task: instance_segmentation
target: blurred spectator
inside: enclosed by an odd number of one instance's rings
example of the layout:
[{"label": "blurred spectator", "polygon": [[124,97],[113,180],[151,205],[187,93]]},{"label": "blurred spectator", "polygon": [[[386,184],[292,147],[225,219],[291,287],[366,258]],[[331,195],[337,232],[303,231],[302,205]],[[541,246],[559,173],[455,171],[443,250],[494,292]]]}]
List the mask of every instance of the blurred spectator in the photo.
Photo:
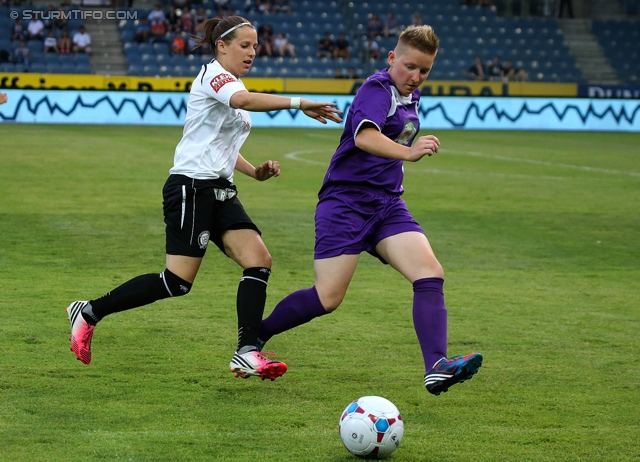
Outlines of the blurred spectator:
[{"label": "blurred spectator", "polygon": [[166,32],[166,28],[163,22],[161,22],[159,18],[155,18],[152,23],[150,27],[151,36],[150,41],[152,43],[163,43],[161,42],[167,43],[168,41],[165,36]]},{"label": "blurred spectator", "polygon": [[350,45],[344,33],[340,33],[337,39],[334,44],[334,58],[342,58],[346,59],[350,58]]},{"label": "blurred spectator", "polygon": [[29,59],[30,52],[26,44],[25,40],[21,40],[18,47],[14,48],[13,58],[13,62],[18,64],[22,64],[26,67],[30,67],[30,57]]},{"label": "blurred spectator", "polygon": [[58,40],[56,39],[55,34],[53,30],[51,30],[48,34],[44,41],[44,53],[48,53],[51,52],[55,53],[59,53],[59,50],[57,44]]},{"label": "blurred spectator", "polygon": [[172,32],[176,31],[177,28],[182,28],[182,24],[180,19],[180,15],[178,15],[175,6],[171,5],[168,10],[168,12],[165,16],[165,24],[167,31]]},{"label": "blurred spectator", "polygon": [[503,69],[501,65],[499,57],[496,56],[490,63],[488,67],[488,72],[489,80],[495,81],[499,81],[504,80],[504,74]]},{"label": "blurred spectator", "polygon": [[[196,13],[194,20],[194,29],[198,27],[198,25],[208,19],[208,17],[205,10],[203,6],[199,7]],[[221,7],[217,11],[217,16],[215,17],[224,18],[224,11]]]},{"label": "blurred spectator", "polygon": [[351,79],[358,79],[359,77],[357,73],[355,68],[351,67],[348,70],[348,78]]},{"label": "blurred spectator", "polygon": [[344,79],[348,77],[342,72],[342,68],[338,67],[335,68],[334,78],[337,79]]},{"label": "blurred spectator", "polygon": [[382,34],[383,28],[383,24],[378,17],[377,13],[372,13],[371,17],[367,24],[367,30],[368,36],[378,36]]},{"label": "blurred spectator", "polygon": [[206,54],[204,53],[210,54],[208,47],[204,51],[204,47],[200,47],[196,48],[197,40],[198,38],[194,35],[183,32],[186,36],[185,43],[185,53],[192,54]]},{"label": "blurred spectator", "polygon": [[223,10],[231,7],[231,1],[229,0],[214,0],[215,5],[217,9],[221,9]]},{"label": "blurred spectator", "polygon": [[463,73],[469,75],[471,79],[478,80],[486,80],[486,75],[482,61],[480,57],[475,57],[474,64],[467,69],[462,71]]},{"label": "blurred spectator", "polygon": [[335,43],[333,41],[329,32],[325,32],[324,36],[319,41],[317,45],[317,51],[316,56],[319,58],[331,58],[333,55],[335,47]]},{"label": "blurred spectator", "polygon": [[142,17],[135,26],[135,31],[133,41],[137,43],[143,43],[148,42],[149,38],[150,31],[150,27],[148,19],[146,17]]},{"label": "blurred spectator", "polygon": [[398,32],[398,24],[392,12],[388,12],[384,22],[383,28],[385,37],[393,36],[397,36]]},{"label": "blurred spectator", "polygon": [[13,28],[11,38],[12,41],[17,41],[22,40],[27,38],[27,34],[22,23],[22,19],[18,18],[13,26]]},{"label": "blurred spectator", "polygon": [[194,30],[194,21],[193,16],[190,10],[189,9],[185,9],[182,13],[181,19],[182,25],[182,29],[188,32],[188,33],[192,33]]},{"label": "blurred spectator", "polygon": [[256,8],[256,10],[260,13],[267,14],[271,12],[271,4],[270,0],[256,0],[255,2]]},{"label": "blurred spectator", "polygon": [[55,19],[52,20],[52,27],[54,31],[61,30],[65,29],[67,26],[67,21],[65,11],[63,7],[60,7],[57,14]]},{"label": "blurred spectator", "polygon": [[295,57],[295,49],[294,45],[290,43],[288,39],[286,34],[281,32],[278,35],[274,42],[275,47],[275,51],[277,55],[282,57],[286,56]]},{"label": "blurred spectator", "polygon": [[152,25],[157,18],[160,22],[164,22],[166,18],[165,14],[162,8],[162,5],[158,3],[159,4],[156,4],[154,9],[150,12],[147,18]]},{"label": "blurred spectator", "polygon": [[31,40],[35,39],[42,40],[43,38],[42,33],[43,35],[44,26],[43,22],[38,18],[32,17],[31,21],[28,23],[27,34],[28,39]]},{"label": "blurred spectator", "polygon": [[504,76],[510,81],[526,81],[528,78],[528,74],[525,70],[514,67],[511,60],[507,60],[505,65],[503,69]]},{"label": "blurred spectator", "polygon": [[272,10],[273,12],[278,13],[287,13],[287,14],[292,12],[292,10],[289,4],[289,0],[275,0]]},{"label": "blurred spectator", "polygon": [[54,28],[53,21],[54,17],[56,16],[56,12],[55,8],[53,4],[49,4],[46,10],[42,14],[43,24],[44,26],[43,37],[49,34],[44,32]]},{"label": "blurred spectator", "polygon": [[561,18],[564,16],[565,9],[567,12],[567,14],[569,18],[574,18],[574,16],[572,4],[572,0],[560,0],[559,5],[559,12],[558,17]]},{"label": "blurred spectator", "polygon": [[378,44],[374,38],[374,34],[370,32],[370,34],[366,39],[364,43],[364,47],[367,59],[375,60],[380,59],[381,55],[380,49]]},{"label": "blurred spectator", "polygon": [[225,14],[223,9],[218,9],[215,18],[219,19],[221,20],[225,18]]},{"label": "blurred spectator", "polygon": [[275,41],[273,27],[271,24],[264,24],[258,27],[258,45],[256,51],[257,56],[274,56]]},{"label": "blurred spectator", "polygon": [[184,9],[189,8],[189,0],[172,0],[172,5],[177,9]]},{"label": "blurred spectator", "polygon": [[411,25],[414,26],[419,26],[423,25],[423,21],[419,12],[414,12],[411,18]]},{"label": "blurred spectator", "polygon": [[66,54],[71,52],[71,39],[67,30],[65,29],[64,28],[59,39],[58,40],[58,48],[60,52],[61,53]]},{"label": "blurred spectator", "polygon": [[91,41],[91,37],[86,31],[84,26],[81,26],[78,32],[75,33],[73,37],[73,51],[76,53],[87,53],[89,56],[91,53],[91,47],[90,49]]},{"label": "blurred spectator", "polygon": [[0,63],[10,62],[11,60],[11,56],[8,49],[0,48]]},{"label": "blurred spectator", "polygon": [[171,50],[173,55],[185,55],[185,49],[186,45],[184,33],[180,32],[176,34],[171,43]]}]

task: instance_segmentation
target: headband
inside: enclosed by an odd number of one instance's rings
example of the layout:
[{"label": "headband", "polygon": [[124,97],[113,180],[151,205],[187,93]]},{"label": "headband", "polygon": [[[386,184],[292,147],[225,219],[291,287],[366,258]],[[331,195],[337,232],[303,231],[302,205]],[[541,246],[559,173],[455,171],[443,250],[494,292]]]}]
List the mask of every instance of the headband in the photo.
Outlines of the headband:
[{"label": "headband", "polygon": [[228,34],[232,32],[240,27],[247,25],[251,25],[252,27],[252,24],[248,22],[243,22],[229,29],[220,35],[215,41],[216,47],[218,41]]}]

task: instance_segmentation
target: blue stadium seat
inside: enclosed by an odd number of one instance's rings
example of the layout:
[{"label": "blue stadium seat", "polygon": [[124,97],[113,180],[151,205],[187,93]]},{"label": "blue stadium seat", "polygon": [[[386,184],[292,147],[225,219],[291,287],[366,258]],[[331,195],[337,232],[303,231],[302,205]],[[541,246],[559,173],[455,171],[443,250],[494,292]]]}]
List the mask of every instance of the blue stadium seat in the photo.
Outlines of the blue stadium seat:
[{"label": "blue stadium seat", "polygon": [[170,49],[170,44],[166,42],[157,42],[152,44],[153,51],[157,54],[169,54],[171,50]]},{"label": "blue stadium seat", "polygon": [[145,65],[143,68],[142,75],[149,76],[157,75],[159,72],[160,68],[159,66],[154,64],[153,65],[149,64],[151,65]]}]

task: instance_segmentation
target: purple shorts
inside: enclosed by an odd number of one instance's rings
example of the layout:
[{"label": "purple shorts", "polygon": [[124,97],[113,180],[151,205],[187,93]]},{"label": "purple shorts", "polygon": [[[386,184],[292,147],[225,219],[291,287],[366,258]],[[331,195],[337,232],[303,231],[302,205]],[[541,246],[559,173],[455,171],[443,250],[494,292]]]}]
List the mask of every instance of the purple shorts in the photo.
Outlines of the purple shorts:
[{"label": "purple shorts", "polygon": [[316,237],[314,259],[323,259],[345,254],[359,254],[365,251],[379,258],[375,250],[376,245],[385,238],[405,232],[419,232],[424,234],[423,230],[410,214],[404,201],[400,197],[365,188],[344,186],[333,186],[323,191],[317,205],[315,217],[315,227]]}]

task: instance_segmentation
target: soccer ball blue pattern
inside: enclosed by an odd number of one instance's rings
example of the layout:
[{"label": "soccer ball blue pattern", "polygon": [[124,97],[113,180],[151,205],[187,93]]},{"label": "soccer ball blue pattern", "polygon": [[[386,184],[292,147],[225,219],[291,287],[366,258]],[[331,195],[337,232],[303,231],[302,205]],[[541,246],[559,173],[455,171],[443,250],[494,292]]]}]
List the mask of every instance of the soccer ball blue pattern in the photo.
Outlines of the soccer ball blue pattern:
[{"label": "soccer ball blue pattern", "polygon": [[341,439],[348,451],[359,457],[367,459],[383,459],[391,455],[398,447],[402,439],[404,431],[404,423],[396,406],[387,399],[377,396],[366,396],[358,399],[349,404],[342,413],[339,424],[339,428]]}]

